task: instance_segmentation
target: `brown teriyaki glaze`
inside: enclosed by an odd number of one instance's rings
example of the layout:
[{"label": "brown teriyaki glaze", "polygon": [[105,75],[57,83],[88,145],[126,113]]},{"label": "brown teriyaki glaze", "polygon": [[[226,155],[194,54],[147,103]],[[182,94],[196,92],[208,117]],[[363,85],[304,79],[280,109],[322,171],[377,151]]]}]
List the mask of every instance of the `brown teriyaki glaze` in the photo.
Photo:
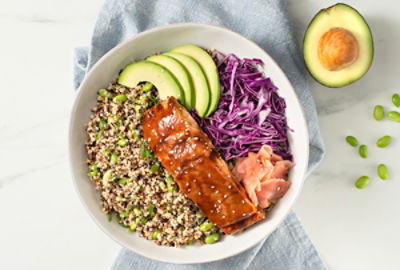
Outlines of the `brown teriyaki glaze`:
[{"label": "brown teriyaki glaze", "polygon": [[178,103],[174,97],[170,98],[154,106],[146,112],[144,119],[144,136],[148,144],[166,169],[173,177],[181,189],[204,213],[213,223],[222,228],[241,221],[253,216],[258,216],[257,220],[252,222],[242,222],[230,229],[227,228],[226,233],[232,233],[250,225],[262,218],[254,205],[248,198],[243,187],[238,182],[207,136],[183,106]]}]

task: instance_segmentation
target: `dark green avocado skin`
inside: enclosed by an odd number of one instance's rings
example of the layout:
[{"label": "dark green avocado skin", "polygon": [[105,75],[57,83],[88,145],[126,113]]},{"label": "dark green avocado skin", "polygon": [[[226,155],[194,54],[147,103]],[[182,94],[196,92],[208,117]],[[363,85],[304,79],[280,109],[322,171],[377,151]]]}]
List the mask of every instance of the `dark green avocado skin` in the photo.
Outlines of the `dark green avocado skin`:
[{"label": "dark green avocado skin", "polygon": [[[349,5],[340,2],[340,3],[335,4],[326,8],[320,10],[313,18],[308,25],[305,31],[303,39],[303,47],[304,45],[305,40],[306,36],[306,33],[308,29],[313,23],[320,13],[327,12],[328,14],[330,9],[336,6],[344,6],[348,8],[352,9],[357,13],[358,13],[361,18],[366,22],[365,18],[354,8]],[[320,84],[326,87],[331,88],[339,88],[352,84],[360,79],[360,78],[351,81],[343,85],[338,86],[334,86],[328,85],[322,82],[313,75],[309,70],[307,66],[307,63],[303,54],[303,57],[304,63],[307,68],[308,73],[310,74],[312,78]],[[372,38],[371,42],[372,50],[372,54],[374,55],[374,43]],[[372,65],[374,57],[373,56],[370,64],[365,73],[367,73]],[[369,23],[365,23],[371,34],[372,34],[372,32],[368,24]]]}]

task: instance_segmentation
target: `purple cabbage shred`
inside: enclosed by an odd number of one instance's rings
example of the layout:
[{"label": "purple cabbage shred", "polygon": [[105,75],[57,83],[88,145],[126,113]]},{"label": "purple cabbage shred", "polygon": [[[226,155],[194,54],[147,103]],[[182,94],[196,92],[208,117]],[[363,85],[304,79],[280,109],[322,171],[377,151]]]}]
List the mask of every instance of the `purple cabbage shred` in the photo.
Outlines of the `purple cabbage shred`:
[{"label": "purple cabbage shred", "polygon": [[200,118],[194,109],[191,113],[205,133],[207,134],[215,146],[219,149],[226,160],[230,160],[234,158],[246,156],[250,152],[258,152],[261,147],[266,144],[271,146],[274,152],[286,159],[292,160],[290,148],[287,133],[289,129],[287,123],[285,114],[286,104],[284,99],[277,94],[278,88],[257,68],[264,63],[259,59],[240,59],[233,54],[224,55],[217,51],[213,51],[212,56],[217,66],[220,78],[221,90],[221,94],[219,104],[216,111],[208,117]]}]

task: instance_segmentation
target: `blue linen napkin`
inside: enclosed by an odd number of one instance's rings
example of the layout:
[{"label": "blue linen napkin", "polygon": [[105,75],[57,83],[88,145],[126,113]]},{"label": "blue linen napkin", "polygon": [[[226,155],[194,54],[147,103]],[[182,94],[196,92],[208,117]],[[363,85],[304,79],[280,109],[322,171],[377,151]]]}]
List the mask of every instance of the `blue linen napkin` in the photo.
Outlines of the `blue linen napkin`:
[{"label": "blue linen napkin", "polygon": [[[288,76],[299,98],[307,119],[310,138],[310,157],[308,169],[309,174],[323,158],[324,148],[319,129],[315,106],[307,84],[304,65],[298,46],[293,34],[284,4],[281,0],[254,0],[250,1],[220,0],[199,1],[195,0],[106,0],[98,17],[89,48],[79,48],[75,50],[74,73],[74,85],[76,89],[92,66],[107,52],[118,44],[142,31],[158,26],[175,23],[186,22],[195,22],[219,25],[233,30],[254,41],[273,57]],[[271,269],[311,270],[326,268],[311,241],[308,237],[295,213],[292,211],[276,231],[254,247],[236,256],[216,262],[194,265],[183,265],[165,264],[148,259],[123,248],[112,267],[113,270],[132,269],[188,269]]]}]

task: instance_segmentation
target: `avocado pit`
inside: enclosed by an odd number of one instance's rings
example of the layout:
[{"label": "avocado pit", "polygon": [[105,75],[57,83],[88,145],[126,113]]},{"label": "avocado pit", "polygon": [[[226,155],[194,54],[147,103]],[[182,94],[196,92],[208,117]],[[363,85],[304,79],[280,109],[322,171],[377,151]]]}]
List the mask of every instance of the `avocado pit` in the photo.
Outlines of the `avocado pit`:
[{"label": "avocado pit", "polygon": [[343,28],[335,27],[324,33],[319,42],[318,51],[318,55],[320,60],[324,67],[331,71],[337,71],[345,68],[349,66],[357,60],[359,52],[359,45],[357,40],[351,32]]}]

